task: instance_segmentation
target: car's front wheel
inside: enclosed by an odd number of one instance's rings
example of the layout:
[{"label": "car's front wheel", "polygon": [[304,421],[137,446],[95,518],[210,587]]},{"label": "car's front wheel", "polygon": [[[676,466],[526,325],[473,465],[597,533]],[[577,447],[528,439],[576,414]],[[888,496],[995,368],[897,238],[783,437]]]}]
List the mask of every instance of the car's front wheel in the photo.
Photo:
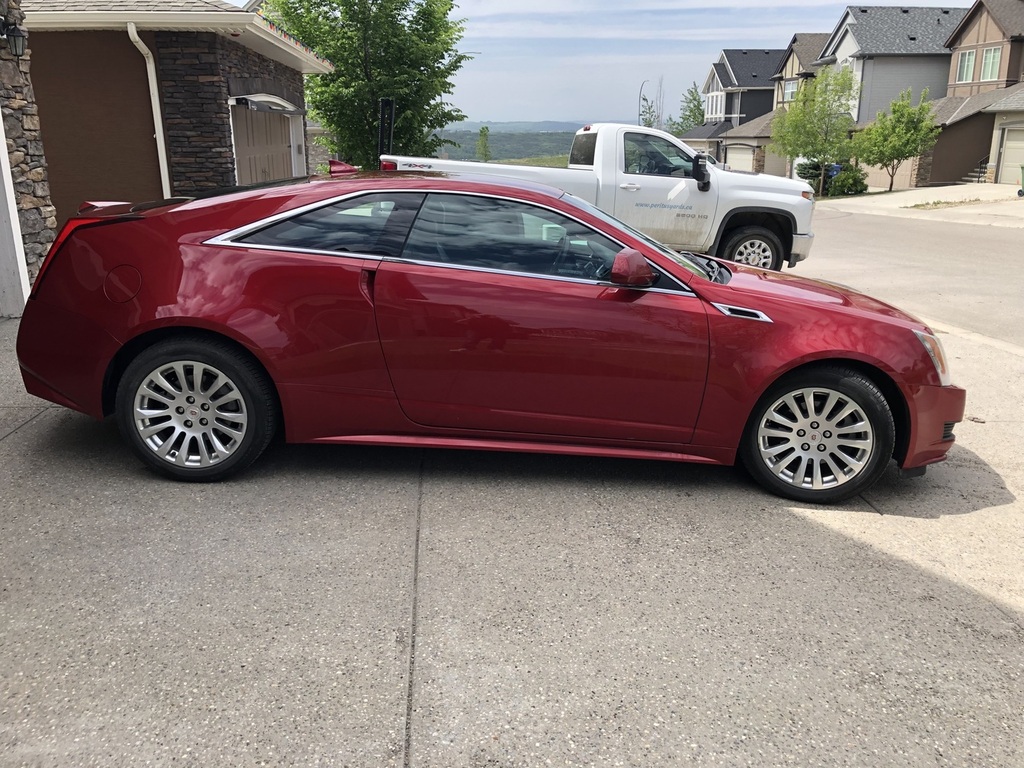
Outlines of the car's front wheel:
[{"label": "car's front wheel", "polygon": [[129,364],[118,386],[116,397],[116,416],[120,430],[135,452],[148,466],[165,475],[186,481],[209,481],[222,479],[247,467],[263,452],[275,432],[277,419],[276,401],[265,373],[254,361],[226,342],[188,337],[159,342],[141,353]]},{"label": "car's front wheel", "polygon": [[755,226],[747,226],[735,230],[727,239],[721,255],[725,259],[750,266],[779,271],[783,262],[783,249],[780,239],[771,231],[763,227]]},{"label": "car's front wheel", "polygon": [[895,430],[892,412],[883,394],[873,382],[858,372],[843,367],[808,369],[789,376],[771,388],[759,401],[750,418],[741,450],[741,458],[753,477],[766,489],[781,496],[803,502],[835,503],[857,495],[875,483],[885,469],[893,453]]}]

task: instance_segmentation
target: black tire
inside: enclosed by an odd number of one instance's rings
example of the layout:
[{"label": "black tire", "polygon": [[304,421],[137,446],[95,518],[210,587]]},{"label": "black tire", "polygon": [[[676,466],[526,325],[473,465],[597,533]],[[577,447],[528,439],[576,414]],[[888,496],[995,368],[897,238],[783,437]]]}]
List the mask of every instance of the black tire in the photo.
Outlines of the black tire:
[{"label": "black tire", "polygon": [[246,468],[266,449],[278,426],[276,399],[267,375],[258,364],[228,342],[189,336],[157,343],[137,356],[128,366],[119,383],[115,403],[115,416],[122,435],[142,461],[155,471],[174,479],[200,482],[221,480]]},{"label": "black tire", "polygon": [[761,397],[751,414],[740,450],[742,462],[757,482],[772,493],[801,502],[834,503],[853,497],[874,484],[885,470],[892,456],[895,440],[895,428],[891,410],[883,394],[873,382],[858,372],[842,367],[823,367],[796,372],[775,384]]},{"label": "black tire", "polygon": [[783,261],[783,247],[777,235],[770,230],[759,226],[745,226],[732,231],[727,237],[720,256],[725,259],[750,266],[780,271]]}]

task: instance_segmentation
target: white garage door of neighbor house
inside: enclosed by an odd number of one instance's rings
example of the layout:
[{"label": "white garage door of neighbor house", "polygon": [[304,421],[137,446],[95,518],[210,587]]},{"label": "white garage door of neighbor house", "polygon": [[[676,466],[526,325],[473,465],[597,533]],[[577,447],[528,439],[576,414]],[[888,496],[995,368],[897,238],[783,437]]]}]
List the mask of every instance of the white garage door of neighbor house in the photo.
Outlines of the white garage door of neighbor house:
[{"label": "white garage door of neighbor house", "polygon": [[237,174],[237,182],[240,186],[288,178],[293,175],[291,156],[290,125],[288,116],[265,111],[256,111],[243,106],[231,106],[234,132]]},{"label": "white garage door of neighbor house", "polygon": [[753,171],[753,165],[754,149],[746,147],[727,147],[726,163],[730,169],[740,171]]},{"label": "white garage door of neighbor house", "polygon": [[999,182],[1009,184],[1021,184],[1021,167],[1024,163],[1024,129],[1007,129],[1003,150],[1003,159],[1000,169]]}]

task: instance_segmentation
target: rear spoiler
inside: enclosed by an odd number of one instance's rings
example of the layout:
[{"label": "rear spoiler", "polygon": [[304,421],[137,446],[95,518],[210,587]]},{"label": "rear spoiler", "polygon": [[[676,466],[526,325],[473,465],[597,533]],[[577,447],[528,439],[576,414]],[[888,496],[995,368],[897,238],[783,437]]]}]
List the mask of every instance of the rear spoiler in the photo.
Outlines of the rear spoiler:
[{"label": "rear spoiler", "polygon": [[345,176],[358,173],[359,169],[356,167],[338,160],[331,159],[329,162],[329,175],[332,177]]}]

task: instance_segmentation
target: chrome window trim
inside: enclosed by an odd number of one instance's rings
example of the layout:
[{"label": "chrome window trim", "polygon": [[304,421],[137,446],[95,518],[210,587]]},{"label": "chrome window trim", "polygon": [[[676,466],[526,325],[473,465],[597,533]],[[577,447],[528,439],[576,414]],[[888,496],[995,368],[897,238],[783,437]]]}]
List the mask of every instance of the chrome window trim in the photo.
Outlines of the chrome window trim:
[{"label": "chrome window trim", "polygon": [[279,246],[240,242],[216,242],[210,240],[203,243],[217,246],[276,252],[303,255],[327,256],[336,259],[352,258],[362,260],[380,261],[386,258],[390,258],[378,253],[362,253],[358,251],[335,251]]},{"label": "chrome window trim", "polygon": [[[550,281],[563,282],[656,293],[694,298],[698,296],[686,286],[680,283],[681,290],[671,290],[652,286],[648,287],[626,286],[615,284],[602,279],[581,278],[532,272],[508,270],[417,259],[408,259],[392,257],[376,257],[382,263],[406,264],[447,269],[545,280]],[[347,256],[352,254],[343,254]]]},{"label": "chrome window trim", "polygon": [[[498,194],[458,190],[400,187],[379,191],[362,190],[336,196],[275,214],[202,241],[204,245],[260,250],[307,255],[328,256],[334,258],[354,258],[366,261],[404,263],[460,269],[494,274],[517,275],[577,283],[628,288],[600,280],[514,271],[388,256],[377,254],[363,254],[355,251],[345,252],[239,242],[237,238],[243,237],[255,231],[296,216],[354,198],[385,193],[406,194],[410,193],[427,195],[436,194],[482,197],[510,202],[541,209],[573,221],[581,226],[593,231],[622,248],[627,247],[624,243],[574,216],[559,210],[534,202]],[[647,262],[653,269],[675,283],[678,289],[632,287],[631,290],[696,297],[696,293],[683,282],[648,258]]]},{"label": "chrome window trim", "polygon": [[[297,216],[353,198],[381,193],[377,192],[361,190],[356,192],[348,193],[287,210],[234,229],[203,241],[202,244],[251,248],[255,247],[285,250],[293,252],[307,252],[326,253],[336,255],[343,255],[349,252],[327,251],[313,251],[309,249],[286,248],[281,246],[266,246],[250,243],[239,243],[234,240],[255,231],[287,219]],[[423,190],[409,189],[390,189],[386,192],[405,193],[416,192],[427,194]]]}]

